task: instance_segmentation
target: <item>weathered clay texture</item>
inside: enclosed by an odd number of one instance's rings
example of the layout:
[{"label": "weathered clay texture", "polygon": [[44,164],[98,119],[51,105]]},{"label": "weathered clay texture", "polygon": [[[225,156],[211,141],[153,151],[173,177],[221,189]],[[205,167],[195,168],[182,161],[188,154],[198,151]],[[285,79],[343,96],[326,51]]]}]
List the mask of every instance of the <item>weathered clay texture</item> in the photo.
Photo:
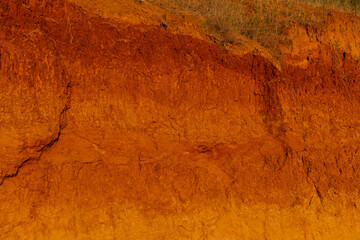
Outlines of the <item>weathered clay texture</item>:
[{"label": "weathered clay texture", "polygon": [[[360,23],[359,18],[340,13],[329,18],[328,31],[318,32],[295,25],[288,34],[294,40],[291,46],[284,47],[282,67],[277,67],[264,57],[250,53],[236,55],[214,44],[188,22],[175,16],[166,18],[170,27],[164,27],[161,10],[147,4],[140,5],[133,1],[37,0],[1,0],[0,5],[0,67],[0,239],[360,239],[359,189],[360,185],[360,71],[356,61],[360,54],[358,42]],[[334,27],[342,22],[353,22],[345,30]],[[342,42],[336,49],[332,42],[336,37]]]}]

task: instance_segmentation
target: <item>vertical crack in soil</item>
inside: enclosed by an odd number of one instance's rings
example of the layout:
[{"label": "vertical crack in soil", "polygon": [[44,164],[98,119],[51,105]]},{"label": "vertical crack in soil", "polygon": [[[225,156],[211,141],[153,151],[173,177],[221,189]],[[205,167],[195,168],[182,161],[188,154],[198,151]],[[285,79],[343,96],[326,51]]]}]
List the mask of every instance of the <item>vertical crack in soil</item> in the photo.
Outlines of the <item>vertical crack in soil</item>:
[{"label": "vertical crack in soil", "polygon": [[59,128],[56,137],[52,139],[47,143],[42,146],[38,151],[39,155],[36,157],[31,157],[24,160],[17,166],[15,171],[13,173],[7,174],[0,179],[0,186],[8,179],[13,178],[17,176],[21,168],[31,161],[36,161],[40,160],[43,153],[51,148],[59,139],[61,135],[61,131],[66,127],[67,123],[67,112],[70,108],[71,104],[71,99],[72,87],[73,85],[71,80],[67,85],[65,90],[66,102],[64,107],[62,110],[59,115],[59,122],[58,124]]}]

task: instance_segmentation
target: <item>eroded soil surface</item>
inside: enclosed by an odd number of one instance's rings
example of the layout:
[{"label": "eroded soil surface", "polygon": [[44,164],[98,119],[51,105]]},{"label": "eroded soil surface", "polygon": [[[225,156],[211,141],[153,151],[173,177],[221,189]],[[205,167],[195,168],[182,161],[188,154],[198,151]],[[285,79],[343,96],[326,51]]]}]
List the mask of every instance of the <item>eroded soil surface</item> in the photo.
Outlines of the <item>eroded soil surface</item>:
[{"label": "eroded soil surface", "polygon": [[294,25],[289,30],[290,45],[283,46],[281,62],[276,62],[250,40],[239,52],[217,45],[199,28],[190,16],[175,16],[147,2],[104,0],[91,1],[87,0],[9,0],[0,2],[0,224],[0,239],[358,239],[360,235],[359,189],[360,185],[360,74],[359,61],[360,18],[344,13],[330,15],[321,30]]}]

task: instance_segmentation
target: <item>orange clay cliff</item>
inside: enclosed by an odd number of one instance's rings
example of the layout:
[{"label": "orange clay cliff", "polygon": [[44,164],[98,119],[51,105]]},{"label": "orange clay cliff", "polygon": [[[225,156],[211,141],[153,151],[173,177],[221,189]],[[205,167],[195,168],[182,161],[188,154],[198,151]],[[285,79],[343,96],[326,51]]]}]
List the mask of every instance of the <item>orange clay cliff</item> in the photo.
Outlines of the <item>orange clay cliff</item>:
[{"label": "orange clay cliff", "polygon": [[0,239],[145,239],[253,239],[360,239],[360,18],[355,15],[336,11],[326,16],[323,27],[317,29],[299,24],[290,25],[286,35],[291,41],[281,47],[281,56],[275,57],[253,41],[247,40],[240,46],[224,46],[215,42],[199,26],[192,16],[174,14],[146,1],[118,0],[0,0]]}]

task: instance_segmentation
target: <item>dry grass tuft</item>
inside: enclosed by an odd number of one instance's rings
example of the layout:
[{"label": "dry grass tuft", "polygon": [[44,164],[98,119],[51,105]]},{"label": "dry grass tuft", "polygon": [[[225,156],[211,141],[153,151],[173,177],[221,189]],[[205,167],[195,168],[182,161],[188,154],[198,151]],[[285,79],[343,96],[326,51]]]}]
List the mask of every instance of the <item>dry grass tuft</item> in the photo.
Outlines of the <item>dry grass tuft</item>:
[{"label": "dry grass tuft", "polygon": [[277,5],[275,3],[279,0],[253,0],[246,2],[244,1],[226,0],[152,0],[153,3],[162,4],[162,6],[169,6],[169,4],[175,4],[181,7],[203,16],[205,20],[202,26],[204,30],[216,39],[223,43],[236,43],[236,36],[239,34],[243,35],[258,42],[265,47],[273,48],[274,44],[274,39],[278,39],[282,32],[282,27],[279,21],[280,13]]},{"label": "dry grass tuft", "polygon": [[149,0],[150,2],[169,9],[169,6],[176,5],[193,13],[204,17],[204,21],[202,25],[204,31],[223,44],[230,43],[236,43],[237,34],[243,35],[259,43],[266,48],[276,54],[280,45],[287,42],[286,37],[284,33],[291,23],[321,26],[322,19],[317,17],[301,4],[310,4],[316,6],[319,12],[324,11],[325,8],[336,8],[337,10],[348,11],[355,13],[359,13],[360,7],[360,0]]},{"label": "dry grass tuft", "polygon": [[294,0],[292,1],[300,2],[308,4],[311,4],[315,6],[325,8],[334,9],[346,12],[348,12],[356,14],[360,14],[360,0]]}]

